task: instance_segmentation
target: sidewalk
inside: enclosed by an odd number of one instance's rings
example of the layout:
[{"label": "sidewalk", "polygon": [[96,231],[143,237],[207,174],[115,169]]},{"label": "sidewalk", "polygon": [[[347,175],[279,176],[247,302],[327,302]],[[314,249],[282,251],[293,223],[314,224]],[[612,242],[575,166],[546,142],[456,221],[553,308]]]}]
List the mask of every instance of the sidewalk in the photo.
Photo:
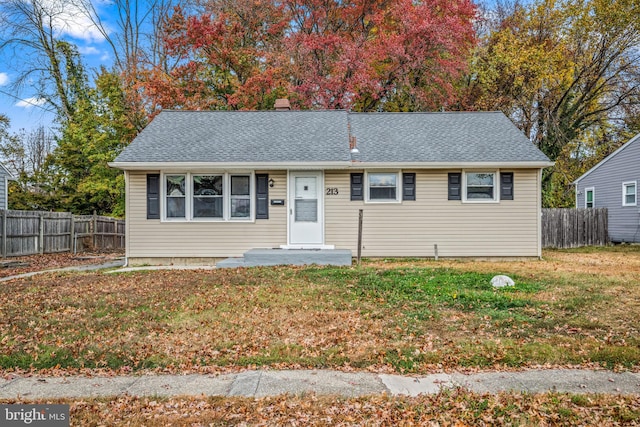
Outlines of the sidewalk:
[{"label": "sidewalk", "polygon": [[553,392],[615,394],[640,394],[640,373],[564,369],[554,370],[535,370],[516,372],[498,372],[471,374],[436,374],[418,377],[368,373],[349,373],[328,370],[250,371],[234,374],[212,375],[158,375],[95,377],[29,377],[0,380],[0,399],[23,398],[33,399],[58,398],[103,397],[127,394],[134,396],[164,396],[191,395],[261,397],[288,394],[314,393],[320,395],[339,395],[347,397],[380,394],[416,396],[420,394],[436,394],[443,388],[460,386],[477,393],[496,393],[502,391],[518,391],[530,393]]}]

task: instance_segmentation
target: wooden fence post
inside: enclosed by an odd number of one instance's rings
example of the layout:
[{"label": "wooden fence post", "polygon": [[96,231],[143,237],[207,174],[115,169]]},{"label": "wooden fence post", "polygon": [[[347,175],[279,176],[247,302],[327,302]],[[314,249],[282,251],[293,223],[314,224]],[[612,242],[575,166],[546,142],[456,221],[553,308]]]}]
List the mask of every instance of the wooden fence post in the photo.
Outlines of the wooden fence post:
[{"label": "wooden fence post", "polygon": [[39,217],[39,226],[38,247],[38,251],[39,255],[44,253],[44,214],[40,212]]},{"label": "wooden fence post", "polygon": [[93,245],[93,249],[94,251],[97,246],[97,234],[96,236],[97,230],[97,213],[94,209],[93,214],[92,229]]},{"label": "wooden fence post", "polygon": [[70,220],[70,243],[69,248],[70,246],[70,252],[73,252],[74,256],[76,254],[75,235],[75,216],[71,213]]},{"label": "wooden fence post", "polygon": [[358,231],[357,253],[357,264],[360,265],[361,261],[362,240],[363,224],[363,209],[359,209]]},{"label": "wooden fence post", "polygon": [[7,256],[7,210],[5,209],[3,210],[2,219],[2,244],[1,242],[2,256],[3,258]]}]

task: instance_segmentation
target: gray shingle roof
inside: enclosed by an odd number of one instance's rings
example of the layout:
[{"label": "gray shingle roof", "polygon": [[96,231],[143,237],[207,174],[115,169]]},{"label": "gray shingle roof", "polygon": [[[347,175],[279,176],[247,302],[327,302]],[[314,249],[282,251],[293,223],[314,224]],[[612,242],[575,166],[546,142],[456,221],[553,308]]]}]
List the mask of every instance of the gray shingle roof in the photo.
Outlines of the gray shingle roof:
[{"label": "gray shingle roof", "polygon": [[361,162],[513,162],[534,161],[549,162],[548,158],[531,143],[502,112],[446,112],[444,113],[354,113],[350,115],[352,134],[356,136]]},{"label": "gray shingle roof", "polygon": [[116,159],[114,163],[134,163],[138,162],[167,163],[183,162],[214,163],[325,162],[349,162],[349,124],[359,150],[358,161],[367,163],[502,162],[549,162],[548,158],[533,145],[502,112],[408,113],[351,113],[325,110],[321,111],[274,111],[240,112],[216,111],[165,111],[159,114]]},{"label": "gray shingle roof", "polygon": [[344,111],[162,111],[117,158],[114,162],[204,162],[225,163],[349,161],[347,115]]}]

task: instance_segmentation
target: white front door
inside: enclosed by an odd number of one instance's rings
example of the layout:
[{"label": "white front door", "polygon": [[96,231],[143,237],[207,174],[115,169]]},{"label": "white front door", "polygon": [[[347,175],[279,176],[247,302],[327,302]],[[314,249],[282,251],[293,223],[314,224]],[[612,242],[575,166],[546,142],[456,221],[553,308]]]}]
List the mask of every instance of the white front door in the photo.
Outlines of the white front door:
[{"label": "white front door", "polygon": [[323,228],[324,230],[323,217],[323,172],[297,172],[291,171],[289,175],[289,245],[312,246],[319,246],[324,243]]}]

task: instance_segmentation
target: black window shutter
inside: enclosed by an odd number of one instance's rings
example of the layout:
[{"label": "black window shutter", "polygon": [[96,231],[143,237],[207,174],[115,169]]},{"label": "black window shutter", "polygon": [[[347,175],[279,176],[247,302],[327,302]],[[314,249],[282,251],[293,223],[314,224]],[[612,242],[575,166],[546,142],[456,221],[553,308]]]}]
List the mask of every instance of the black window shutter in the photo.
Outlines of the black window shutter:
[{"label": "black window shutter", "polygon": [[461,173],[448,173],[448,200],[462,200],[461,193]]},{"label": "black window shutter", "polygon": [[256,174],[256,219],[269,219],[269,213],[268,182],[269,177],[268,174]]},{"label": "black window shutter", "polygon": [[351,201],[358,200],[364,200],[363,182],[363,178],[364,174],[362,173],[351,173],[351,187],[350,191],[351,195]]},{"label": "black window shutter", "polygon": [[501,200],[514,200],[514,191],[513,172],[500,172],[500,196]]},{"label": "black window shutter", "polygon": [[147,174],[147,219],[160,219],[160,206],[159,202],[160,180],[160,174]]},{"label": "black window shutter", "polygon": [[415,192],[416,188],[416,173],[403,173],[403,200],[416,200],[416,196]]}]

